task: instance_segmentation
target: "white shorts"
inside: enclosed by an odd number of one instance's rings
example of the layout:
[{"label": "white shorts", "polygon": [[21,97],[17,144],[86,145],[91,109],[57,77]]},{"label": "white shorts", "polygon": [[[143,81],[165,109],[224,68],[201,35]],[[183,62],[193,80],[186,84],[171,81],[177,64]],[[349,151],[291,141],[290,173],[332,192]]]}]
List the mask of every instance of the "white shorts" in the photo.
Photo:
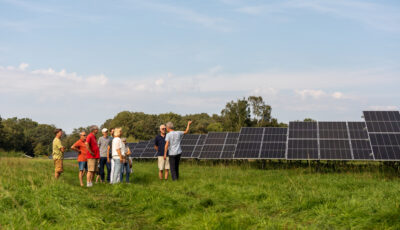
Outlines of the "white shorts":
[{"label": "white shorts", "polygon": [[170,169],[169,158],[170,157],[166,157],[165,161],[163,156],[158,156],[158,167],[160,171],[165,169],[168,170]]}]

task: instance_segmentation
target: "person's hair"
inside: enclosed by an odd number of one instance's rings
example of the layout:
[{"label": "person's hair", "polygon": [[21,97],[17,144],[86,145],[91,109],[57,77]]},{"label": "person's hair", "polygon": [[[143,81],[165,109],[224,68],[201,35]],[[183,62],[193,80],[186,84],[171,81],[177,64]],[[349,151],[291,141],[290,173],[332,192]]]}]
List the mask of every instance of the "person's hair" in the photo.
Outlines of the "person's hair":
[{"label": "person's hair", "polygon": [[93,124],[90,128],[90,132],[93,132],[95,130],[99,130],[98,126],[94,125]]},{"label": "person's hair", "polygon": [[61,131],[63,130],[58,128],[54,130],[54,134],[56,135]]},{"label": "person's hair", "polygon": [[120,137],[122,129],[123,128],[115,128],[114,131],[114,136],[116,137]]},{"label": "person's hair", "polygon": [[171,122],[167,122],[166,127],[169,129],[174,129],[174,124]]},{"label": "person's hair", "polygon": [[80,136],[81,136],[85,133],[86,134],[85,130],[84,132],[83,130],[81,133],[80,131]]},{"label": "person's hair", "polygon": [[162,124],[159,126],[160,130],[162,126],[165,126],[165,124]]},{"label": "person's hair", "polygon": [[127,139],[124,137],[125,138],[121,138],[122,143],[123,142],[126,142]]}]

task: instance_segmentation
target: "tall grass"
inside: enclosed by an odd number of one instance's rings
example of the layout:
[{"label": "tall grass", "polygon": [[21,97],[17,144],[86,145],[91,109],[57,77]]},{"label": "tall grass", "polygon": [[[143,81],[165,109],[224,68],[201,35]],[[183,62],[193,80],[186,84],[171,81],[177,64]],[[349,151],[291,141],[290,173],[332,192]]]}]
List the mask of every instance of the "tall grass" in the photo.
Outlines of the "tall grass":
[{"label": "tall grass", "polygon": [[0,229],[136,229],[258,229],[273,228],[342,229],[400,229],[400,183],[397,171],[391,168],[373,164],[363,168],[356,165],[344,166],[334,169],[326,165],[318,171],[316,166],[305,163],[292,164],[266,163],[264,171],[254,164],[243,163],[228,165],[218,163],[184,162],[181,166],[181,178],[179,182],[161,181],[157,178],[157,166],[155,162],[134,162],[134,173],[130,184],[109,185],[105,184],[96,184],[91,188],[80,188],[78,180],[78,170],[76,161],[65,161],[65,172],[58,181],[53,179],[53,161],[40,159],[7,158],[1,157],[0,162]]}]

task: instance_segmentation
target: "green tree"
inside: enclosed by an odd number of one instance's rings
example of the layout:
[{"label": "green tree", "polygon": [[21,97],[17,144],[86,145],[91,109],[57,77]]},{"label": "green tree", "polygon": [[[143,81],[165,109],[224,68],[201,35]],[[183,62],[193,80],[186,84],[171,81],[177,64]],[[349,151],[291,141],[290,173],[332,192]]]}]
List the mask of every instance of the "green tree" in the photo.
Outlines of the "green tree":
[{"label": "green tree", "polygon": [[311,118],[306,118],[302,121],[307,122],[315,122],[317,121]]},{"label": "green tree", "polygon": [[236,101],[232,101],[226,104],[225,108],[221,111],[221,115],[224,121],[223,126],[224,126],[224,130],[229,131],[239,131],[241,127],[246,127],[251,126],[251,122],[250,115],[251,117],[250,107],[248,102],[244,97],[243,99],[239,99],[235,102]]},{"label": "green tree", "polygon": [[3,149],[4,149],[5,140],[4,127],[2,118],[0,115],[0,150]]},{"label": "green tree", "polygon": [[219,123],[215,122],[217,123],[212,123],[208,125],[207,130],[209,132],[222,132],[223,130],[223,125],[220,123]]},{"label": "green tree", "polygon": [[272,109],[271,106],[266,104],[261,96],[252,96],[248,97],[249,104],[250,102],[252,112],[255,118],[257,126],[259,127],[266,126],[271,126],[271,118],[272,120],[271,113]]}]

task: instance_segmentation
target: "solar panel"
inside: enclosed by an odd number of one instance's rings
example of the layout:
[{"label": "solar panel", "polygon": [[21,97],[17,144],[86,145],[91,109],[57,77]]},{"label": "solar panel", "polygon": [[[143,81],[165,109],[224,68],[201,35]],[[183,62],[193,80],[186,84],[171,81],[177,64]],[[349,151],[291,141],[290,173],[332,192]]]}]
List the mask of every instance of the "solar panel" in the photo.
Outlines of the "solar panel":
[{"label": "solar panel", "polygon": [[192,155],[192,158],[199,158],[200,155],[207,136],[206,134],[201,134],[195,147]]},{"label": "solar panel", "polygon": [[216,133],[209,133],[206,138],[199,158],[204,159],[220,159],[225,142],[228,133],[218,132],[214,132]]},{"label": "solar panel", "polygon": [[349,134],[347,128],[347,122],[318,122],[319,142],[320,159],[325,160],[349,160],[353,159],[352,154],[349,138]]},{"label": "solar panel", "polygon": [[223,159],[231,159],[233,158],[235,153],[236,147],[238,141],[239,133],[228,133],[226,138],[225,143],[223,147],[222,153],[220,158]]},{"label": "solar panel", "polygon": [[140,158],[143,152],[146,148],[148,144],[148,141],[142,142],[137,143],[133,151],[132,152],[132,157],[135,158]]},{"label": "solar panel", "polygon": [[287,144],[287,135],[288,129],[284,128],[266,127],[264,133],[262,140],[262,143],[261,150],[259,158],[264,159],[285,159],[286,150]]},{"label": "solar panel", "polygon": [[366,122],[368,133],[374,156],[376,160],[400,160],[400,115],[399,111],[363,111]]},{"label": "solar panel", "polygon": [[[64,159],[77,159],[78,157],[78,153],[74,151],[68,151],[70,152],[65,152],[64,155]],[[85,152],[84,154],[86,154]]]},{"label": "solar panel", "polygon": [[348,128],[351,142],[351,146],[353,154],[353,159],[358,160],[373,160],[374,158],[372,151],[366,126],[366,122],[348,122]]},{"label": "solar panel", "polygon": [[242,127],[239,136],[234,156],[235,159],[255,159],[259,158],[260,153],[261,149],[262,139],[264,132],[264,128],[262,127]]},{"label": "solar panel", "polygon": [[141,158],[155,158],[157,153],[157,152],[154,147],[155,141],[153,138],[152,140],[148,141],[147,145],[142,154],[141,153]]},{"label": "solar panel", "polygon": [[181,146],[182,152],[181,157],[184,158],[191,158],[193,154],[194,150],[199,138],[200,138],[200,135],[196,134],[186,134],[188,135],[184,135],[181,141]]},{"label": "solar panel", "polygon": [[313,159],[319,159],[318,136],[318,126],[317,122],[289,122],[289,134],[287,154],[287,159],[293,160],[294,159],[304,160]]}]

